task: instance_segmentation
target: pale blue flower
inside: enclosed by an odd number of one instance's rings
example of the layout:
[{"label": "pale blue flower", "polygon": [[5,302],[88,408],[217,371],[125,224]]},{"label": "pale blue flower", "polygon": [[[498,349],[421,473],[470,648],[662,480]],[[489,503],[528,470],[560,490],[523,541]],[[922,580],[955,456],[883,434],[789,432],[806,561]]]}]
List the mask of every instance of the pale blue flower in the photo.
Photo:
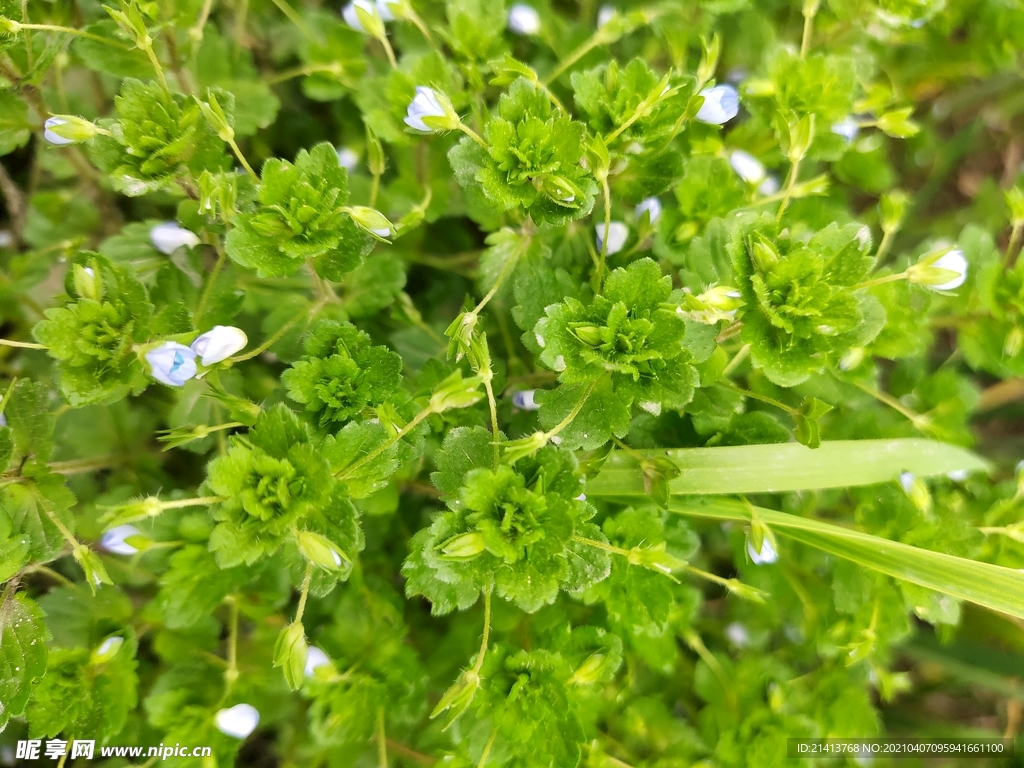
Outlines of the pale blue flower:
[{"label": "pale blue flower", "polygon": [[704,101],[696,115],[696,119],[707,124],[721,125],[735,117],[739,110],[739,100],[738,93],[735,88],[729,85],[718,85],[701,91],[700,95],[704,97]]},{"label": "pale blue flower", "polygon": [[151,368],[151,375],[160,382],[170,386],[180,387],[196,375],[197,369],[195,360],[197,353],[192,349],[176,342],[169,341],[146,353],[145,357]]}]

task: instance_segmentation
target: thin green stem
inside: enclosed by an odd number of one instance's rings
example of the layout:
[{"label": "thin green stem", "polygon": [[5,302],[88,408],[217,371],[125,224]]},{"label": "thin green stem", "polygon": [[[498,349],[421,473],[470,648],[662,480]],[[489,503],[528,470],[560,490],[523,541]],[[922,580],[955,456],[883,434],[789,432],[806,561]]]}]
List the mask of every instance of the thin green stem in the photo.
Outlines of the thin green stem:
[{"label": "thin green stem", "polygon": [[158,80],[161,86],[165,91],[169,92],[169,90],[163,70],[154,50],[151,43],[144,47],[144,49],[153,67]]},{"label": "thin green stem", "polygon": [[526,250],[532,240],[532,237],[525,237],[521,240],[520,245],[516,250],[507,260],[494,284],[488,292],[481,300],[472,311],[471,314],[477,315],[490,301],[496,294],[505,280],[514,268],[519,258]]},{"label": "thin green stem", "polygon": [[595,389],[600,378],[593,380],[581,398],[570,413],[557,425],[551,430],[545,433],[546,440],[550,440],[552,437],[556,436],[567,427],[577,416]]},{"label": "thin green stem", "polygon": [[477,768],[483,768],[485,765],[495,740],[498,732],[497,728],[493,728],[489,738],[481,754],[480,760],[478,761]]},{"label": "thin green stem", "polygon": [[73,28],[58,25],[40,24],[33,24],[19,24],[20,28],[26,30],[32,29],[43,31],[50,31],[70,34],[121,49],[128,52],[132,49],[116,41],[112,40],[87,32]]},{"label": "thin green stem", "polygon": [[600,29],[586,41],[579,46],[564,59],[560,63],[555,69],[543,82],[547,86],[554,82],[566,71],[584,56],[600,44]]},{"label": "thin green stem", "polygon": [[728,389],[744,396],[773,406],[782,410],[791,416],[797,415],[797,409],[791,407],[775,399],[737,386],[729,381],[722,380],[717,383],[724,388]]},{"label": "thin green stem", "polygon": [[254,181],[258,183],[260,182],[260,178],[251,166],[243,154],[232,136],[226,140],[228,144],[239,161]]},{"label": "thin green stem", "polygon": [[484,617],[483,630],[480,650],[473,668],[474,673],[479,674],[481,668],[488,648],[491,620],[491,588],[483,590],[484,606]]},{"label": "thin green stem", "polygon": [[231,363],[241,362],[255,357],[263,353],[281,338],[298,322],[303,318],[318,311],[322,306],[328,302],[328,297],[323,297],[309,308],[302,311],[289,320],[262,344],[253,350],[246,354],[230,358]]},{"label": "thin green stem", "polygon": [[810,48],[812,34],[814,21],[817,11],[817,4],[816,2],[810,10],[804,14],[804,20],[801,44],[800,53],[801,58],[805,58]]},{"label": "thin green stem", "polygon": [[790,171],[787,177],[782,199],[776,218],[776,222],[781,221],[783,215],[788,205],[792,195],[792,190],[795,185],[801,161],[799,160],[792,161]]},{"label": "thin green stem", "polygon": [[323,41],[316,36],[298,13],[287,3],[283,0],[271,0],[277,7],[300,31],[309,41],[319,44]]},{"label": "thin green stem", "polygon": [[882,259],[886,256],[897,231],[896,229],[890,229],[884,232],[878,248],[875,254],[874,260],[876,265],[880,264]]},{"label": "thin green stem", "polygon": [[196,506],[206,506],[217,503],[227,501],[229,497],[219,496],[208,496],[204,497],[198,497],[168,501],[161,501],[160,504],[163,510],[169,509],[184,508]]},{"label": "thin green stem", "polygon": [[368,204],[370,208],[375,208],[380,186],[381,177],[381,173],[373,173],[372,178]]},{"label": "thin green stem", "polygon": [[631,554],[630,551],[616,546],[595,540],[580,536],[573,536],[573,540],[578,542],[601,550],[606,552],[624,557],[629,558]]},{"label": "thin green stem", "polygon": [[226,251],[219,244],[215,246],[218,253],[218,258],[204,286],[198,305],[194,314],[195,321],[197,325],[204,311],[213,287],[226,260]]},{"label": "thin green stem", "polygon": [[17,348],[31,349],[44,350],[48,349],[46,346],[41,344],[28,342],[22,342],[5,339],[0,339],[0,346],[5,346]]},{"label": "thin green stem", "polygon": [[717,659],[706,647],[699,635],[694,630],[688,630],[683,633],[683,638],[705,663],[716,677],[721,685],[727,701],[731,709],[736,710],[738,705],[735,690]]},{"label": "thin green stem", "polygon": [[608,243],[610,236],[611,211],[610,188],[606,172],[601,180],[602,188],[602,194],[604,202],[604,231],[601,240],[601,246],[597,268],[595,292],[600,293],[607,255]]},{"label": "thin green stem", "polygon": [[229,596],[230,608],[228,650],[228,663],[225,673],[225,686],[224,699],[228,696],[239,675],[237,664],[237,653],[239,618],[239,602],[237,594]]},{"label": "thin green stem", "polygon": [[1020,248],[1022,236],[1024,233],[1024,220],[1013,223],[1010,236],[1004,258],[1005,263],[1008,268],[1013,266],[1016,260]]},{"label": "thin green stem", "polygon": [[305,573],[301,589],[299,604],[298,604],[294,621],[296,624],[302,621],[310,587],[313,573],[313,563],[309,562],[306,567]]},{"label": "thin green stem", "polygon": [[722,373],[722,377],[725,378],[735,371],[736,368],[748,357],[751,350],[750,344],[744,344],[736,353],[723,370]]},{"label": "thin green stem", "polygon": [[493,389],[491,376],[483,377],[483,382],[488,400],[493,439],[493,466],[496,471],[498,469],[500,462],[499,427],[496,406],[496,401]]},{"label": "thin green stem", "polygon": [[361,459],[340,470],[335,476],[342,480],[348,478],[358,469],[378,456],[403,438],[414,429],[425,419],[433,413],[433,407],[429,405],[422,410],[407,424],[392,437],[376,448],[368,453]]},{"label": "thin green stem", "polygon": [[264,80],[267,85],[274,85],[299,77],[308,76],[319,73],[331,73],[339,76],[344,73],[344,69],[340,63],[336,62],[332,62],[328,64],[319,64],[299,66],[284,70]]},{"label": "thin green stem", "polygon": [[900,280],[908,278],[907,272],[896,273],[873,279],[858,284],[853,288],[856,290],[873,287],[877,285]]},{"label": "thin green stem", "polygon": [[927,416],[919,414],[903,405],[898,399],[883,391],[873,389],[859,382],[853,381],[854,386],[883,404],[898,412],[912,423],[918,430],[935,434],[935,430]]},{"label": "thin green stem", "polygon": [[464,123],[460,121],[459,126],[459,130],[469,136],[485,150],[489,151],[489,146],[483,138]]},{"label": "thin green stem", "polygon": [[378,707],[377,712],[377,721],[376,736],[378,752],[378,768],[388,768],[387,741],[385,727],[385,716],[383,707]]},{"label": "thin green stem", "polygon": [[394,51],[386,34],[385,34],[378,38],[384,48],[387,57],[392,69],[398,69],[398,63]]},{"label": "thin green stem", "polygon": [[212,10],[213,0],[204,0],[199,16],[196,22],[189,31],[189,37],[197,43],[202,40],[205,26]]}]

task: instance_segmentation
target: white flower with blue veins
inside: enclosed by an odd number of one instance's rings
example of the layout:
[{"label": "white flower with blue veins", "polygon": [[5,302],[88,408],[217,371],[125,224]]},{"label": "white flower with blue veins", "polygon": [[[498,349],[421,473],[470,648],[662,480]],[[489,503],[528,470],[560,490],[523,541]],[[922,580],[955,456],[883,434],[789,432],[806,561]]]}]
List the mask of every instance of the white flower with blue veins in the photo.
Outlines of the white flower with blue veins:
[{"label": "white flower with blue veins", "polygon": [[[458,123],[458,118],[450,108],[443,104],[440,96],[434,89],[424,86],[418,86],[414,97],[407,109],[407,115],[403,120],[409,127],[424,133],[432,133],[443,130],[452,130],[456,128]],[[426,124],[425,119],[431,119],[431,124]],[[439,124],[439,120],[445,120],[445,123]]]},{"label": "white flower with blue veins", "polygon": [[160,382],[169,386],[180,387],[196,375],[197,369],[195,358],[197,354],[193,349],[176,342],[169,341],[146,353],[145,357],[151,368],[151,375]]},{"label": "white flower with blue veins", "polygon": [[526,36],[531,35],[535,35],[541,30],[541,21],[539,13],[531,6],[524,3],[516,3],[509,10],[507,22],[508,29],[516,34]]},{"label": "white flower with blue veins", "polygon": [[129,538],[142,535],[139,529],[131,525],[121,525],[110,529],[104,533],[100,541],[100,546],[105,550],[114,554],[128,556],[136,554],[139,550],[134,546],[126,541]]},{"label": "white flower with blue veins", "polygon": [[192,248],[200,244],[200,238],[193,232],[184,228],[172,221],[168,221],[156,225],[150,229],[150,240],[155,248],[166,255],[170,255],[180,248]]},{"label": "white flower with blue veins", "polygon": [[596,234],[597,248],[600,251],[605,248],[605,254],[610,256],[620,252],[624,247],[629,235],[629,228],[624,222],[614,221],[609,224],[607,232],[607,249],[604,245],[606,234],[604,223],[598,223],[595,227]]},{"label": "white flower with blue veins", "polygon": [[639,221],[645,212],[648,214],[650,224],[653,225],[660,219],[662,212],[662,205],[660,199],[656,197],[650,197],[641,201],[635,208],[634,212],[635,218]]},{"label": "white flower with blue veins", "polygon": [[65,119],[58,117],[49,117],[44,124],[44,137],[46,141],[57,146],[62,146],[76,143],[75,140],[61,135],[53,129],[58,129],[68,123]]},{"label": "white flower with blue veins", "polygon": [[754,564],[758,565],[771,564],[776,562],[778,558],[778,554],[769,539],[765,537],[762,542],[760,551],[756,551],[753,546],[752,542],[748,540],[746,546],[747,552]]},{"label": "white flower with blue veins", "polygon": [[200,357],[201,363],[205,366],[211,366],[227,359],[244,348],[248,342],[247,335],[238,327],[218,325],[195,339],[190,346],[196,355]]},{"label": "white flower with blue veins", "polygon": [[243,703],[229,708],[222,709],[217,712],[214,719],[215,725],[218,730],[227,735],[239,739],[244,739],[249,736],[259,723],[260,717],[259,712],[251,705]]},{"label": "white flower with blue veins", "polygon": [[704,100],[696,115],[696,119],[707,124],[721,125],[735,117],[739,110],[739,96],[735,88],[729,85],[717,85],[711,88],[704,89],[700,93]]},{"label": "white flower with blue veins", "polygon": [[955,289],[963,285],[967,277],[968,266],[966,258],[962,250],[954,249],[944,254],[931,265],[932,267],[947,270],[956,274],[948,280],[940,284],[928,286],[937,291],[947,291]]},{"label": "white flower with blue veins", "polygon": [[349,27],[359,32],[367,34],[372,34],[364,26],[360,18],[359,11],[362,11],[369,19],[371,24],[375,18],[383,24],[384,19],[378,5],[371,0],[351,0],[342,10],[342,15],[344,20]]}]

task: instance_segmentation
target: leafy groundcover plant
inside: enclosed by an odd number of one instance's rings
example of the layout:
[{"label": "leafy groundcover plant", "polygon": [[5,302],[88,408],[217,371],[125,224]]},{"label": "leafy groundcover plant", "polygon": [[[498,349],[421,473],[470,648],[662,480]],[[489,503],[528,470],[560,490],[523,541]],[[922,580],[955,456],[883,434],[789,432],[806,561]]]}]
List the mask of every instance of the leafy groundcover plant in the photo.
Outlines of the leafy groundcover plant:
[{"label": "leafy groundcover plant", "polygon": [[[0,595],[0,765],[401,766],[544,768],[760,768],[787,765],[787,738],[1018,736],[1024,701],[1024,482],[1019,471],[1024,388],[1023,7],[1003,0],[762,0],[638,1],[356,0],[344,6],[309,0],[0,0]],[[803,765],[851,764],[850,758],[815,755]]]}]

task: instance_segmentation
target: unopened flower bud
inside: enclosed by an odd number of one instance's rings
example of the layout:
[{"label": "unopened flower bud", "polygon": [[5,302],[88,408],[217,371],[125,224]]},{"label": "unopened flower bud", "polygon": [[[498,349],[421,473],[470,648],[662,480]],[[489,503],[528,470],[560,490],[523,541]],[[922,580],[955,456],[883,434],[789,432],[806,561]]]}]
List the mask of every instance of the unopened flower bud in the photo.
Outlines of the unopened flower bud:
[{"label": "unopened flower bud", "polygon": [[178,387],[182,386],[196,375],[197,369],[195,360],[196,352],[190,348],[176,342],[168,341],[146,353],[145,357],[151,368],[151,375],[160,382],[170,386]]},{"label": "unopened flower bud", "polygon": [[769,538],[765,537],[762,541],[760,550],[755,550],[752,542],[748,540],[746,547],[748,553],[753,563],[759,565],[775,563],[778,558],[778,554]]},{"label": "unopened flower bud", "polygon": [[628,559],[630,563],[636,565],[656,571],[665,575],[670,575],[675,571],[685,566],[686,562],[677,558],[666,551],[666,542],[660,542],[657,546],[642,548],[638,547],[631,549]]},{"label": "unopened flower bud", "polygon": [[735,117],[739,110],[739,98],[736,89],[729,85],[717,85],[713,87],[702,90],[699,95],[705,99],[696,114],[696,119],[707,124],[721,125]]},{"label": "unopened flower bud", "polygon": [[660,199],[656,197],[648,197],[640,202],[634,209],[634,215],[637,221],[641,221],[645,212],[648,217],[648,221],[650,225],[654,225],[660,219],[662,212],[662,205]]},{"label": "unopened flower bud", "polygon": [[419,85],[416,89],[416,95],[409,104],[404,122],[413,129],[425,133],[431,133],[458,129],[461,122],[450,101],[446,95],[431,88]]},{"label": "unopened flower bud", "polygon": [[200,357],[201,363],[205,366],[212,366],[227,359],[244,348],[248,342],[247,336],[241,329],[231,326],[224,326],[218,325],[195,339],[189,347]]},{"label": "unopened flower bud", "polygon": [[155,248],[166,255],[170,255],[180,248],[193,248],[201,243],[198,236],[193,232],[180,226],[176,222],[168,221],[154,226],[150,231],[150,240]]},{"label": "unopened flower bud", "polygon": [[292,690],[297,689],[301,684],[304,677],[307,660],[308,647],[302,622],[293,622],[284,628],[279,634],[275,644],[273,666],[282,668],[286,682]]},{"label": "unopened flower bud", "polygon": [[739,177],[749,184],[760,184],[766,177],[766,171],[762,163],[752,155],[744,150],[736,149],[729,154],[729,163]]},{"label": "unopened flower bud", "polygon": [[330,571],[346,570],[352,567],[352,561],[341,549],[326,537],[314,532],[302,530],[297,532],[295,539],[297,547],[302,555],[313,564]]},{"label": "unopened flower bud", "polygon": [[595,683],[605,677],[609,660],[605,654],[599,653],[593,653],[584,662],[577,667],[569,681],[570,684],[581,685],[586,685]]},{"label": "unopened flower bud", "polygon": [[72,268],[72,277],[75,290],[79,297],[88,299],[97,300],[101,299],[101,291],[99,282],[93,269],[89,267],[84,267],[76,263]]},{"label": "unopened flower bud", "polygon": [[364,206],[351,206],[346,210],[355,223],[361,228],[380,240],[387,241],[388,237],[393,237],[395,233],[394,227],[388,219],[376,209]]},{"label": "unopened flower bud", "polygon": [[50,143],[60,146],[88,141],[101,133],[95,124],[83,118],[71,115],[50,116],[44,123],[44,138]]},{"label": "unopened flower bud", "polygon": [[100,558],[88,547],[82,544],[76,544],[71,553],[85,573],[86,580],[93,592],[102,584],[113,584]]},{"label": "unopened flower bud", "polygon": [[339,165],[350,172],[355,170],[359,164],[359,156],[355,151],[347,147],[337,148],[337,154]]},{"label": "unopened flower bud", "polygon": [[539,410],[540,406],[535,400],[535,396],[536,390],[520,390],[513,394],[512,398],[512,402],[515,407],[522,410],[531,411]]},{"label": "unopened flower bud", "polygon": [[379,39],[385,35],[384,20],[377,4],[369,0],[353,0],[343,8],[342,15],[347,25],[355,30]]},{"label": "unopened flower bud", "polygon": [[217,711],[214,721],[216,727],[220,732],[237,739],[244,739],[249,736],[259,723],[260,717],[259,712],[251,705],[243,703]]},{"label": "unopened flower bud", "polygon": [[163,506],[159,498],[155,496],[150,496],[143,499],[116,506],[109,509],[102,519],[104,523],[108,525],[112,524],[117,526],[108,530],[100,544],[106,549],[117,554],[134,554],[138,547],[134,546],[134,542],[127,542],[133,551],[120,551],[107,545],[107,534],[111,537],[108,541],[113,545],[118,546],[130,537],[141,535],[139,531],[126,523],[158,516],[163,512]]},{"label": "unopened flower bud", "polygon": [[113,659],[118,653],[124,643],[124,638],[118,635],[111,635],[102,641],[93,651],[90,657],[90,665],[95,666],[101,665]]},{"label": "unopened flower bud", "polygon": [[463,672],[453,685],[447,690],[431,713],[431,719],[435,718],[447,711],[449,719],[454,720],[468,708],[480,686],[481,680],[478,673],[471,669]]},{"label": "unopened flower bud", "polygon": [[602,6],[599,10],[597,18],[597,25],[599,28],[604,26],[610,22],[615,16],[617,12],[614,6],[607,4]]},{"label": "unopened flower bud", "polygon": [[[525,438],[509,441],[502,444],[503,452],[502,456],[504,461],[509,464],[513,464],[521,458],[532,455],[542,448],[547,444],[549,438],[545,432],[538,431]],[[556,438],[551,438],[553,443]]]},{"label": "unopened flower bud", "polygon": [[100,541],[100,546],[105,550],[114,554],[128,556],[133,555],[140,551],[140,546],[144,550],[149,541],[137,528],[131,525],[121,525],[110,529],[104,533]]},{"label": "unopened flower bud", "polygon": [[924,257],[918,262],[907,269],[907,278],[910,282],[919,284],[936,291],[948,291],[953,290],[963,285],[967,277],[968,265],[962,249],[946,249],[934,255]]},{"label": "unopened flower bud", "polygon": [[509,10],[507,21],[508,29],[514,33],[523,36],[535,35],[541,30],[541,20],[538,12],[531,6],[524,3],[516,3]]},{"label": "unopened flower bud", "polygon": [[435,413],[441,413],[448,410],[468,407],[479,401],[484,395],[479,389],[481,380],[475,376],[463,380],[461,372],[457,370],[443,380],[436,388],[430,399],[430,409]]},{"label": "unopened flower bud", "polygon": [[473,559],[485,551],[485,545],[483,537],[479,532],[474,531],[457,535],[444,542],[440,547],[443,554],[444,559],[461,561]]},{"label": "unopened flower bud", "polygon": [[925,514],[931,513],[932,505],[932,498],[927,486],[922,480],[910,472],[902,472],[899,477],[899,482],[904,491],[918,510]]},{"label": "unopened flower bud", "polygon": [[622,222],[617,221],[613,221],[608,225],[607,236],[607,247],[604,246],[606,236],[605,225],[603,222],[595,225],[597,248],[600,252],[603,249],[607,256],[619,253],[623,248],[629,236],[629,229],[627,225]]},{"label": "unopened flower bud", "polygon": [[1004,340],[1003,349],[1003,355],[1008,358],[1016,358],[1024,347],[1024,330],[1019,326],[1014,326],[1007,334]]},{"label": "unopened flower bud", "polygon": [[570,331],[581,341],[589,346],[595,347],[601,345],[603,341],[600,327],[590,324],[581,323],[579,324],[570,324]]}]

